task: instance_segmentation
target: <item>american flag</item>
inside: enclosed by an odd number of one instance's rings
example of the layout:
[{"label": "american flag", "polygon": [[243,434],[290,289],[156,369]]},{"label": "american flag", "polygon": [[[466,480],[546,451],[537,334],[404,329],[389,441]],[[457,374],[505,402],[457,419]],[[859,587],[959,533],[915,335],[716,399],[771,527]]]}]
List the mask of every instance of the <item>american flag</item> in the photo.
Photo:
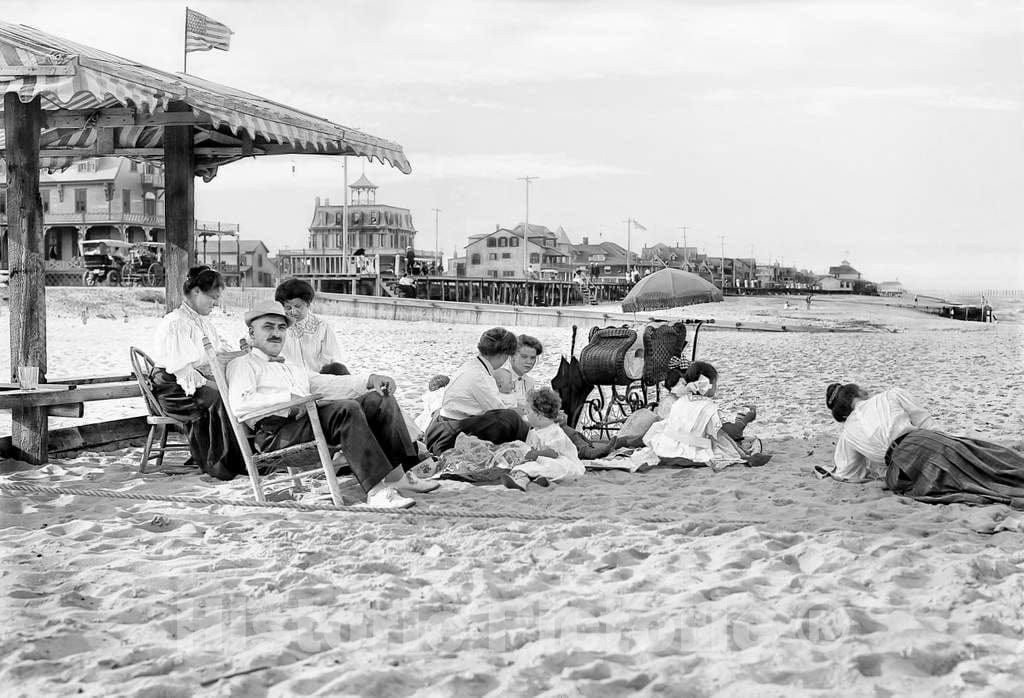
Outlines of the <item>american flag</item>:
[{"label": "american flag", "polygon": [[186,9],[185,52],[206,51],[216,48],[225,51],[229,50],[230,37],[233,32],[225,25],[191,9]]}]

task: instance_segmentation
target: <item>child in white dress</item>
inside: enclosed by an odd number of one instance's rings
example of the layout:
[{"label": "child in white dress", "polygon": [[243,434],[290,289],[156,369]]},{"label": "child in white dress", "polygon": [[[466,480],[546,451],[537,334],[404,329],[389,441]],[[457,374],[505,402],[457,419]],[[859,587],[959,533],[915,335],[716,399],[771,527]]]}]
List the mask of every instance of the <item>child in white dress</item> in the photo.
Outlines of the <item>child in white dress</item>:
[{"label": "child in white dress", "polygon": [[743,431],[747,424],[756,418],[756,410],[751,406],[732,423],[724,422],[714,401],[718,378],[717,370],[710,364],[698,361],[687,367],[680,380],[684,390],[672,392],[677,397],[665,419],[652,425],[643,438],[643,443],[651,449],[658,459],[680,459],[694,463],[702,463],[718,468],[742,461],[748,465],[764,465],[771,457],[760,452],[759,440],[744,440]]},{"label": "child in white dress", "polygon": [[525,490],[530,480],[545,487],[551,482],[568,482],[585,474],[585,467],[579,458],[577,448],[557,422],[562,401],[551,388],[539,388],[528,395],[526,420],[531,427],[525,443],[532,449],[526,454],[526,461],[512,469],[502,480],[506,487]]}]

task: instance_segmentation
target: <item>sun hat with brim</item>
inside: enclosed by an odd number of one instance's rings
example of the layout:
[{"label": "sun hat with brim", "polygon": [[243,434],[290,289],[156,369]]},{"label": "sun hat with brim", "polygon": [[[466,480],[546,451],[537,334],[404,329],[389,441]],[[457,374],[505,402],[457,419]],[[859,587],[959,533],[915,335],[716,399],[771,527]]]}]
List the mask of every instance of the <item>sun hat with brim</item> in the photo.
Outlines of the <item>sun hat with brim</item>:
[{"label": "sun hat with brim", "polygon": [[289,327],[295,322],[292,318],[288,316],[282,304],[278,302],[269,300],[257,304],[244,314],[245,325],[249,325],[255,320],[261,317],[269,315],[275,315],[284,318]]}]

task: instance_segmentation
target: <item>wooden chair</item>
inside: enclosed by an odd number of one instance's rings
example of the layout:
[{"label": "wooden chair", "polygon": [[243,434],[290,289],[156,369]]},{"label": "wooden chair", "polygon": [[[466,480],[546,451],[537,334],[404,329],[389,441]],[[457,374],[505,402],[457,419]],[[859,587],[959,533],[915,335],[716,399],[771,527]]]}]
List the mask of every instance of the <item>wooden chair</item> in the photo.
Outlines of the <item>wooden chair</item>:
[{"label": "wooden chair", "polygon": [[150,460],[155,460],[158,471],[162,467],[165,453],[171,450],[189,450],[188,442],[167,443],[169,432],[173,431],[183,437],[185,433],[185,423],[166,414],[155,398],[153,391],[152,373],[154,368],[154,362],[145,352],[133,345],[130,349],[130,358],[134,373],[148,409],[147,423],[150,427],[139,466],[139,473],[147,473],[147,466]]},{"label": "wooden chair", "polygon": [[324,473],[333,502],[337,506],[343,506],[344,502],[338,483],[330,450],[323,431],[316,408],[317,395],[312,395],[269,406],[251,414],[249,418],[260,419],[281,411],[295,408],[306,409],[314,435],[315,440],[264,453],[255,453],[252,446],[252,433],[246,424],[238,420],[230,406],[226,373],[226,363],[238,355],[224,357],[217,354],[208,338],[204,338],[204,345],[215,381],[221,396],[229,421],[243,457],[256,501],[266,502],[259,470],[260,466],[268,467],[272,470],[284,465],[298,486],[300,475],[297,466],[298,461],[314,452]]}]

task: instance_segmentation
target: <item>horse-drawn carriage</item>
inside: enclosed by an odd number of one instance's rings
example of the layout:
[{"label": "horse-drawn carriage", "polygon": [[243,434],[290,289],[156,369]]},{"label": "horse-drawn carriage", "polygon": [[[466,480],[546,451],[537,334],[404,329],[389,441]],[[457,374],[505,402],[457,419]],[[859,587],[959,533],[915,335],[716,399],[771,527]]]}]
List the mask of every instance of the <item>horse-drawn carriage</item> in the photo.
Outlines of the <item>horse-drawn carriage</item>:
[{"label": "horse-drawn carriage", "polygon": [[165,271],[162,263],[164,243],[147,242],[132,244],[122,275],[122,284],[126,286],[144,286],[163,287],[165,282]]},{"label": "horse-drawn carriage", "polygon": [[163,243],[131,243],[117,239],[90,239],[81,241],[79,246],[84,266],[83,281],[88,287],[103,284],[129,286],[137,285],[150,286],[164,286],[164,269],[162,263]]},{"label": "horse-drawn carriage", "polygon": [[[661,401],[664,380],[671,367],[683,368],[696,358],[696,345],[701,326],[714,320],[680,320],[675,322],[654,321],[635,327],[623,326],[591,329],[587,344],[577,358],[565,362],[552,384],[561,395],[570,425],[596,439],[610,439],[633,412]],[[687,327],[693,327],[692,343],[687,340]],[[576,328],[573,329],[572,354],[575,354]],[[685,355],[687,344],[691,346],[689,360]]]}]

